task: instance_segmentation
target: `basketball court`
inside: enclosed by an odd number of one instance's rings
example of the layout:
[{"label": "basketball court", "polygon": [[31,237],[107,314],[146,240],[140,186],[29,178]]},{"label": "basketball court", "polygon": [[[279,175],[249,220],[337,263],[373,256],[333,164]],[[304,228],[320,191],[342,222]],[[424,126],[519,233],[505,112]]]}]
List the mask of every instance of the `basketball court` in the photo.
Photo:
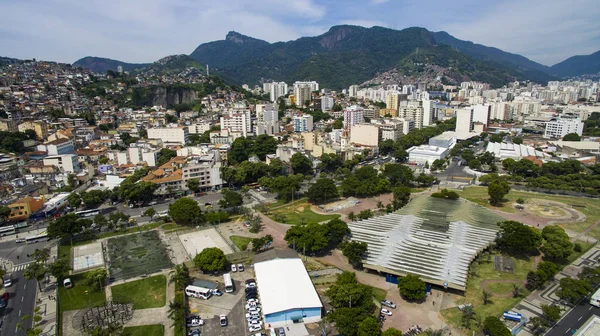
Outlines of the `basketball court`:
[{"label": "basketball court", "polygon": [[104,260],[102,250],[102,246],[100,242],[94,242],[96,243],[85,244],[87,245],[77,246],[73,247],[73,272],[79,272],[95,268],[104,266]]},{"label": "basketball court", "polygon": [[179,238],[190,258],[193,258],[205,248],[216,247],[222,250],[226,255],[234,252],[233,250],[214,228],[203,230],[179,235]]}]

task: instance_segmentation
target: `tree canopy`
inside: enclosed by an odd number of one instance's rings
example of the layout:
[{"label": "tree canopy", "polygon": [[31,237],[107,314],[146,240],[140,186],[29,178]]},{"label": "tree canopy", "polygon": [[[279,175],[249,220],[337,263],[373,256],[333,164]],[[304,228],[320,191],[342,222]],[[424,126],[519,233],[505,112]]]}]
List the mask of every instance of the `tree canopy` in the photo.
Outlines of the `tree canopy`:
[{"label": "tree canopy", "polygon": [[418,275],[408,274],[406,276],[398,278],[398,286],[401,296],[406,299],[410,301],[418,301],[423,299],[426,295],[426,285],[424,281],[420,279]]},{"label": "tree canopy", "polygon": [[520,254],[528,253],[540,247],[542,241],[542,237],[539,231],[536,229],[515,221],[505,221],[498,223],[500,229],[497,234],[496,241],[498,247],[506,251],[506,252]]},{"label": "tree canopy", "polygon": [[176,223],[186,225],[204,223],[204,218],[201,209],[196,201],[186,197],[183,197],[174,202],[169,205],[169,215]]},{"label": "tree canopy", "polygon": [[334,181],[328,178],[319,178],[315,183],[311,185],[306,194],[310,203],[326,203],[339,197],[338,191]]},{"label": "tree canopy", "polygon": [[243,203],[243,198],[242,194],[239,193],[234,191],[227,188],[223,188],[221,192],[223,196],[223,198],[219,201],[219,205],[223,208],[227,209],[228,208],[238,207],[242,205]]},{"label": "tree canopy", "polygon": [[290,159],[290,163],[294,174],[313,175],[312,163],[310,159],[304,155],[300,153],[295,153]]},{"label": "tree canopy", "polygon": [[372,166],[365,166],[359,168],[353,173],[346,177],[342,183],[341,188],[343,196],[356,196],[361,197],[377,195],[391,190],[391,186],[390,181],[383,176],[380,176]]},{"label": "tree canopy", "polygon": [[224,270],[227,264],[227,260],[222,250],[216,247],[212,247],[210,248],[204,248],[200,253],[195,256],[193,260],[195,266],[199,268],[205,272],[213,272],[217,271]]}]

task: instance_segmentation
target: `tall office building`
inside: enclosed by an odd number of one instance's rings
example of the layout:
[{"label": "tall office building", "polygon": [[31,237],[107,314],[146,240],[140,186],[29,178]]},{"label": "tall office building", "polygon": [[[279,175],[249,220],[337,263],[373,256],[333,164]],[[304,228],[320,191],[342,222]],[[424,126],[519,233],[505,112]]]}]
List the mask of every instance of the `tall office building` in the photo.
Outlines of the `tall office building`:
[{"label": "tall office building", "polygon": [[473,122],[476,122],[481,123],[487,126],[489,122],[490,118],[491,110],[491,105],[487,104],[479,104],[473,106]]},{"label": "tall office building", "polygon": [[473,128],[473,110],[470,108],[464,108],[456,110],[456,132],[467,133],[471,132]]},{"label": "tall office building", "polygon": [[433,124],[434,118],[434,106],[435,102],[428,99],[423,99],[421,102],[422,105],[423,115],[422,127],[427,127]]},{"label": "tall office building", "polygon": [[393,92],[388,92],[386,96],[386,108],[388,109],[392,109],[398,111],[399,107],[400,99],[400,92],[396,91],[391,91]]}]

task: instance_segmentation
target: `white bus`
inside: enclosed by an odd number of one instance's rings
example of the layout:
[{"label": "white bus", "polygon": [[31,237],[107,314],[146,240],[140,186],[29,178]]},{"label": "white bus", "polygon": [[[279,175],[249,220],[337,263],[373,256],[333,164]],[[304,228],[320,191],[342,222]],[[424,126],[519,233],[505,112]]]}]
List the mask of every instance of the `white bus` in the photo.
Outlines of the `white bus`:
[{"label": "white bus", "polygon": [[96,216],[96,215],[100,214],[101,209],[89,209],[91,210],[86,210],[77,212],[75,213],[78,217],[83,218]]},{"label": "white bus", "polygon": [[188,285],[185,289],[185,291],[186,295],[197,298],[208,299],[212,296],[211,290],[206,288],[194,286],[192,285]]},{"label": "white bus", "polygon": [[600,307],[600,289],[598,289],[592,296],[590,300],[590,304],[597,307]]},{"label": "white bus", "polygon": [[26,243],[36,243],[39,241],[43,241],[43,240],[47,241],[51,239],[48,238],[47,231],[43,231],[39,233],[39,234],[31,236],[25,238]]},{"label": "white bus", "polygon": [[231,278],[231,274],[229,273],[225,273],[223,276],[224,280],[225,292],[230,293],[232,293],[234,290],[234,286],[233,282]]}]

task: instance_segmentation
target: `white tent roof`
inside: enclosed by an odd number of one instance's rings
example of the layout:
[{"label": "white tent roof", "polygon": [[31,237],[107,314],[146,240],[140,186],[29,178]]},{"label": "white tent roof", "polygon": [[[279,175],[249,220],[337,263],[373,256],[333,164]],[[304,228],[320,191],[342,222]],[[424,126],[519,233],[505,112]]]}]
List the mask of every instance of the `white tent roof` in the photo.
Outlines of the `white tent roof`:
[{"label": "white tent roof", "polygon": [[270,314],[288,310],[295,309],[322,307],[321,301],[301,260],[297,258],[290,259],[277,259],[256,263],[254,268],[262,306],[263,314]]}]

